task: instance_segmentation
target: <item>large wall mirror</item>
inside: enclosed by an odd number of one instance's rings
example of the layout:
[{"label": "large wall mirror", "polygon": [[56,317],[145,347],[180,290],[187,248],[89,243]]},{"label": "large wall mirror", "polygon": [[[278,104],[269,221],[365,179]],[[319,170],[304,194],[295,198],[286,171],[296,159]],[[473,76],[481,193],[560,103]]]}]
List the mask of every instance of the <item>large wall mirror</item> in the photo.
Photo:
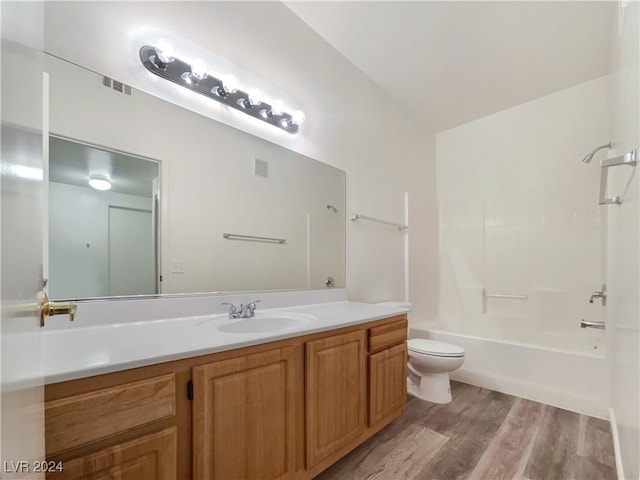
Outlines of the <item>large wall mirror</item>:
[{"label": "large wall mirror", "polygon": [[[345,286],[345,172],[197,114],[53,56],[45,55],[45,65],[50,84],[50,169],[49,294],[53,299],[76,299],[161,293],[182,293],[296,289],[315,289]],[[92,173],[105,173],[114,186],[107,192],[93,191],[87,183]],[[130,188],[119,190],[116,179]]]}]

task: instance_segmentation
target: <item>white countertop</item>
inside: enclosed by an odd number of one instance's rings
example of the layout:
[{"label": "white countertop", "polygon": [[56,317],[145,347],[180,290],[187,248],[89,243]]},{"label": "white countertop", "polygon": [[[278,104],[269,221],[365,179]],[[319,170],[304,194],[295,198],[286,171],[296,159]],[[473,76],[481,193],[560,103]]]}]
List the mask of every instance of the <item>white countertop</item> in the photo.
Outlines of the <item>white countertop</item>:
[{"label": "white countertop", "polygon": [[154,320],[111,322],[89,322],[85,325],[70,324],[60,328],[44,329],[42,339],[44,367],[44,382],[48,384],[197,356],[279,340],[366,322],[404,313],[406,309],[341,300],[305,305],[280,306],[273,308],[257,308],[256,313],[258,319],[262,316],[284,314],[313,317],[313,320],[285,331],[261,333],[226,333],[218,330],[218,326],[243,319],[229,320],[227,314],[214,312],[208,315],[195,315]]}]

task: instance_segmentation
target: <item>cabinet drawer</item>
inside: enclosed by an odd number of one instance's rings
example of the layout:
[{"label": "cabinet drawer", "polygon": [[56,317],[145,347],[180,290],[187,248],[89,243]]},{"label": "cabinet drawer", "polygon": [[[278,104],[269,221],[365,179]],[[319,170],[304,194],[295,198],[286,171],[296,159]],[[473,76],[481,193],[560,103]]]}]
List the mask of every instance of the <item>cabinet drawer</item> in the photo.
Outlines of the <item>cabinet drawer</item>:
[{"label": "cabinet drawer", "polygon": [[384,325],[373,327],[369,329],[369,352],[375,352],[402,342],[407,340],[407,318],[402,318],[397,321],[392,322]]},{"label": "cabinet drawer", "polygon": [[174,373],[148,379],[115,386],[87,393],[45,402],[45,416],[46,450],[49,456],[56,453],[118,434],[151,422],[175,415],[176,409],[176,383]]}]

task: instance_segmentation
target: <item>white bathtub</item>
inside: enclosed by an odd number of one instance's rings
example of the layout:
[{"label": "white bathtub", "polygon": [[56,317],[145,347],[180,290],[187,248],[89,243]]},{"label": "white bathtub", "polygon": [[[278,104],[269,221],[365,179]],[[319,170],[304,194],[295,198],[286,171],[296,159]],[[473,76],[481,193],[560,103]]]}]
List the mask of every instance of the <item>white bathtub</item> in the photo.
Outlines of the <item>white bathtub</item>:
[{"label": "white bathtub", "polygon": [[577,338],[547,336],[538,345],[516,338],[495,338],[499,332],[491,332],[493,339],[475,332],[456,332],[432,322],[411,324],[409,338],[429,338],[458,345],[466,349],[466,356],[464,365],[450,375],[452,379],[574,411],[602,418],[608,418],[610,374],[602,338],[576,337]]}]

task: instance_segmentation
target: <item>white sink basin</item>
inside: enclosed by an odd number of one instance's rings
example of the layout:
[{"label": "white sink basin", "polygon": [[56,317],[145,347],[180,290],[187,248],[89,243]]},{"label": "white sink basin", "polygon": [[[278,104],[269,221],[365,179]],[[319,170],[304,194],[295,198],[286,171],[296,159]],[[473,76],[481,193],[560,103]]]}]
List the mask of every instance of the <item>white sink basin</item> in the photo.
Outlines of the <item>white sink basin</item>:
[{"label": "white sink basin", "polygon": [[243,334],[252,333],[264,333],[283,332],[295,330],[302,328],[316,321],[317,317],[308,314],[278,313],[256,313],[254,317],[234,319],[231,319],[224,323],[217,325],[217,329],[222,332]]}]

